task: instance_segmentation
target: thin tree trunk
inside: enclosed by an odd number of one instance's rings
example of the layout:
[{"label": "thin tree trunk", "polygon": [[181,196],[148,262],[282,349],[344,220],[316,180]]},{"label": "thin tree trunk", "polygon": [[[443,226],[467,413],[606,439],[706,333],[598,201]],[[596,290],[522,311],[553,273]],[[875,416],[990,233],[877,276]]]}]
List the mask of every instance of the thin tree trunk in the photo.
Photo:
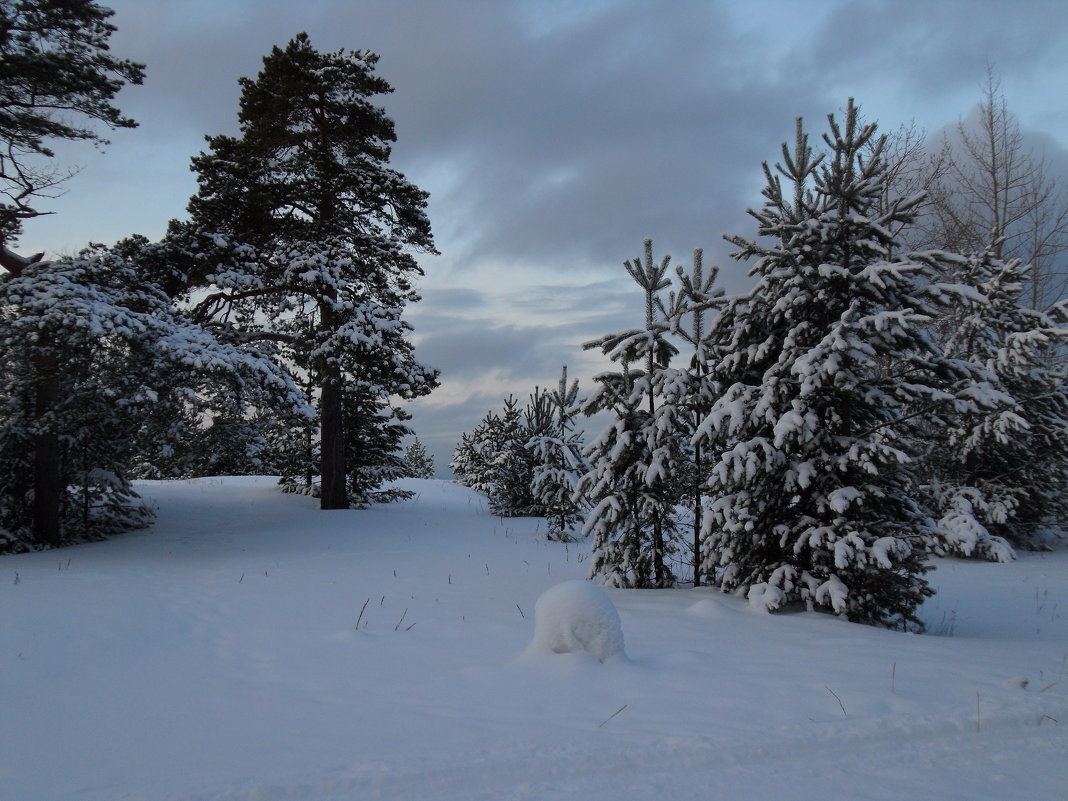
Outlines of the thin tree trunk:
[{"label": "thin tree trunk", "polygon": [[[664,564],[665,548],[663,529],[663,521],[665,514],[660,508],[654,508],[653,531],[654,573],[655,586],[659,588],[664,586],[665,562]],[[648,358],[647,375],[649,382],[649,392],[648,397],[650,420],[655,419],[655,398],[653,393],[652,380],[654,365],[651,353]],[[650,310],[647,317],[647,329],[652,327],[651,301],[649,305]]]},{"label": "thin tree trunk", "polygon": [[[33,522],[35,536],[40,543],[53,547],[59,547],[62,541],[61,530],[61,510],[63,494],[63,486],[58,435],[53,431],[41,431],[35,438]],[[54,408],[59,396],[59,383],[55,373],[57,365],[53,356],[41,352],[34,360],[38,375],[35,397],[35,417],[38,422]],[[44,335],[41,342],[42,349],[47,349],[51,343],[51,336]]]},{"label": "thin tree trunk", "polygon": [[701,487],[702,465],[702,451],[699,443],[695,448],[695,468],[696,474],[695,478],[694,499],[693,554],[694,565],[693,582],[694,587],[701,587],[701,550],[700,533],[702,525],[702,494]]}]

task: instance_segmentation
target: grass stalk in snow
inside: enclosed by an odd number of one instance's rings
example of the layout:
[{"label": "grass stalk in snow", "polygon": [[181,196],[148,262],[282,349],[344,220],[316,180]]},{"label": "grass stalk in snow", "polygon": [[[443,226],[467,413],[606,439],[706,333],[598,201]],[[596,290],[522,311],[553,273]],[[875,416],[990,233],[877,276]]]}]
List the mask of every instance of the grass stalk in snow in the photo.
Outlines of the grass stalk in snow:
[{"label": "grass stalk in snow", "polygon": [[624,705],[606,719],[599,724],[597,728],[601,728],[627,708],[628,704],[624,704]]},{"label": "grass stalk in snow", "polygon": [[848,715],[845,708],[843,703],[838,695],[829,687],[825,686],[829,693],[835,698],[839,705],[843,714],[844,718],[848,719]]}]

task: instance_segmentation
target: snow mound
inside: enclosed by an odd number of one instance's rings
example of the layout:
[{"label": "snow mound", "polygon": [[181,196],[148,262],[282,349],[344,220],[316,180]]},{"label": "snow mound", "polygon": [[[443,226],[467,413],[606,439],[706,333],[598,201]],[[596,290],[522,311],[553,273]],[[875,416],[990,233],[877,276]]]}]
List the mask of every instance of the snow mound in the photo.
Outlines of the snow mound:
[{"label": "snow mound", "polygon": [[617,657],[625,658],[623,635],[619,615],[612,601],[604,590],[588,581],[572,580],[554,586],[542,593],[535,605],[535,634],[525,653],[529,655],[540,653],[576,653],[587,651],[601,662]]},{"label": "snow mound", "polygon": [[720,602],[712,599],[703,599],[694,603],[686,609],[686,613],[691,616],[706,620],[712,620],[721,619],[730,615],[733,611]]}]

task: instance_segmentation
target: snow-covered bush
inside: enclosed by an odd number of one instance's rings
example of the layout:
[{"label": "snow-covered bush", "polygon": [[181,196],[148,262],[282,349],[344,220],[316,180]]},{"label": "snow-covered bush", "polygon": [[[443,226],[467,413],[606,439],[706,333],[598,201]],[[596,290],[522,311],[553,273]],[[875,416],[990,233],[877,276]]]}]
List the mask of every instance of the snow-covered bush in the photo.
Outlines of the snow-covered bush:
[{"label": "snow-covered bush", "polygon": [[545,591],[538,599],[535,606],[535,634],[527,650],[527,654],[546,653],[578,653],[587,651],[601,662],[617,657],[625,658],[623,634],[618,613],[613,603],[604,590],[588,581],[572,580],[557,585]]}]

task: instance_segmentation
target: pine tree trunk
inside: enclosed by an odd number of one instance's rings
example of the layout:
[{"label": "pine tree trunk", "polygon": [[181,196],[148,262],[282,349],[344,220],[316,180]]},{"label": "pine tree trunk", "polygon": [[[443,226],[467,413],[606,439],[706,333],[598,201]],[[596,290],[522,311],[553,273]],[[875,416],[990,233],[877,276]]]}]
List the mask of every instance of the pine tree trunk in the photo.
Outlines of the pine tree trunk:
[{"label": "pine tree trunk", "polygon": [[695,588],[701,586],[701,553],[700,532],[702,525],[703,500],[701,488],[702,464],[702,451],[699,443],[695,448],[695,468],[694,515],[693,538],[693,557],[694,563],[693,584]]},{"label": "pine tree trunk", "polygon": [[[35,536],[40,543],[53,547],[61,546],[61,510],[63,491],[59,439],[55,431],[42,431],[36,435],[34,459],[34,485],[33,524]],[[35,418],[39,421],[54,408],[59,396],[59,383],[55,373],[56,365],[54,356],[41,353],[34,360],[38,375],[38,380],[35,395]],[[51,336],[44,335],[41,342],[42,348],[47,349],[51,344]]]},{"label": "pine tree trunk", "polygon": [[[324,510],[349,509],[346,479],[345,446],[343,408],[342,374],[339,366],[328,362],[324,359],[320,373],[321,377],[320,416],[321,480],[320,509]],[[334,324],[334,311],[328,301],[320,305],[320,317],[323,330],[331,331]]]},{"label": "pine tree trunk", "polygon": [[[653,555],[654,581],[657,588],[664,588],[665,564],[664,566],[665,546],[663,531],[663,524],[664,512],[655,504],[653,512]],[[648,358],[647,375],[650,381],[648,399],[650,420],[655,419],[655,400],[651,380],[654,369],[654,364],[651,354]],[[652,313],[651,299],[648,303],[650,310],[647,314],[647,328],[652,328]]]},{"label": "pine tree trunk", "polygon": [[321,457],[321,485],[320,508],[324,510],[349,508],[346,480],[345,449],[343,421],[343,407],[340,369],[333,368],[325,371],[326,375],[321,387],[320,433]]}]

